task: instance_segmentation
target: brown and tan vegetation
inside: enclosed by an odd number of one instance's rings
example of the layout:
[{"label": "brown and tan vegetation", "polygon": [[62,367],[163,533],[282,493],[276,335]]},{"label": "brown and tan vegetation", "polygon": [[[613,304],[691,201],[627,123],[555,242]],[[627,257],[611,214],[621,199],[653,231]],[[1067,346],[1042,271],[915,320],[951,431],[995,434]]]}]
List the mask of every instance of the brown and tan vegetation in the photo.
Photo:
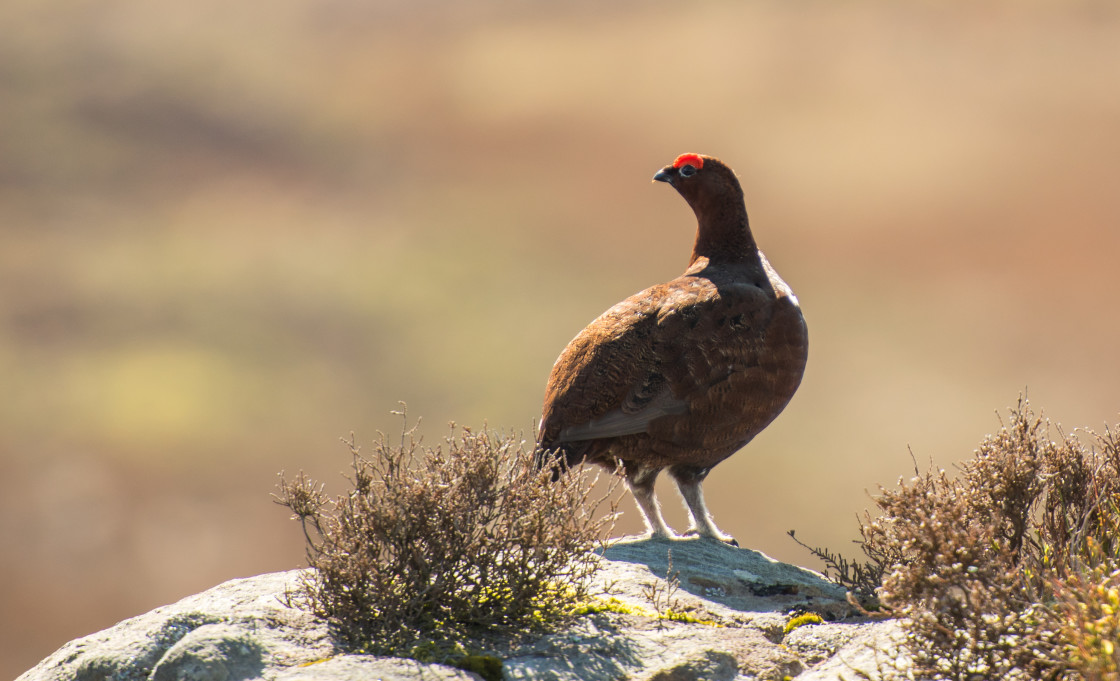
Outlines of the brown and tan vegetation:
[{"label": "brown and tan vegetation", "polygon": [[614,524],[613,500],[592,497],[592,474],[580,468],[552,482],[552,471],[534,465],[534,446],[518,436],[456,428],[439,446],[422,446],[410,428],[394,444],[383,433],[367,456],[353,440],[348,443],[353,459],[349,491],[330,499],[321,486],[302,473],[280,482],[277,502],[290,509],[303,528],[309,566],[297,591],[289,595],[290,603],[330,620],[340,641],[363,652],[433,659],[454,658],[455,651],[500,635],[506,642],[550,630],[572,619],[576,608],[590,600],[590,578],[599,561],[595,552]]},{"label": "brown and tan vegetation", "polygon": [[862,564],[817,549],[830,563],[832,577],[865,598],[874,587],[885,614],[902,619],[917,678],[962,681],[1014,679],[1112,680],[1120,677],[1120,652],[1115,643],[1120,624],[1120,441],[1112,430],[1075,437],[1034,413],[1025,401],[1020,402],[997,433],[986,438],[972,458],[958,464],[955,476],[940,469],[921,473],[876,496],[877,515],[867,514],[861,523],[861,546],[870,560]]}]

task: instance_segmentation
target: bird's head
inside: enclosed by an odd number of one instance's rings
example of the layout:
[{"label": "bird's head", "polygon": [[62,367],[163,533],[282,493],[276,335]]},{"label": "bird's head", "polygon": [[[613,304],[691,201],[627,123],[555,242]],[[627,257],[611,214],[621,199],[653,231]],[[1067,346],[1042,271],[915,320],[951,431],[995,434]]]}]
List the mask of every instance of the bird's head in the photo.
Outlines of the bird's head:
[{"label": "bird's head", "polygon": [[678,156],[673,163],[664,167],[653,177],[654,181],[666,182],[675,188],[695,210],[708,200],[742,200],[742,191],[738,180],[732,170],[720,160],[711,156],[689,153]]},{"label": "bird's head", "polygon": [[654,181],[666,182],[676,189],[696,214],[698,221],[698,233],[692,261],[701,256],[713,258],[734,259],[749,257],[756,249],[749,228],[741,185],[733,170],[717,158],[692,153],[679,155],[673,163],[661,169],[654,177]]},{"label": "bird's head", "polygon": [[707,157],[697,154],[688,153],[678,156],[672,164],[661,169],[654,177],[654,181],[662,181],[678,187],[677,182],[691,179],[703,168]]}]

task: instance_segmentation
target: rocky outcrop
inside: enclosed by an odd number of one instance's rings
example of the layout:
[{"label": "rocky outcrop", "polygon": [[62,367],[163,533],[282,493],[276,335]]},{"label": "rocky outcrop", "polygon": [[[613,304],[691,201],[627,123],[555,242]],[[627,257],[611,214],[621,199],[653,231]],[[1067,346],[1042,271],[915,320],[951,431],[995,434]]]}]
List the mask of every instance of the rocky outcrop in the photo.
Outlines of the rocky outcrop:
[{"label": "rocky outcrop", "polygon": [[[597,578],[611,594],[602,611],[582,617],[564,631],[499,650],[502,678],[513,680],[585,681],[624,679],[667,681],[797,678],[807,680],[872,678],[893,679],[906,661],[895,657],[900,633],[895,622],[859,619],[845,600],[843,590],[813,572],[773,560],[760,553],[704,539],[674,541],[622,540],[604,550],[604,565]],[[284,604],[283,594],[297,585],[299,573],[295,571],[234,580],[65,645],[16,681],[239,681],[259,678],[270,681],[392,680],[429,681],[480,679],[478,674],[442,665],[348,653],[337,647],[325,622]],[[786,630],[791,613],[818,612],[827,622]]]}]

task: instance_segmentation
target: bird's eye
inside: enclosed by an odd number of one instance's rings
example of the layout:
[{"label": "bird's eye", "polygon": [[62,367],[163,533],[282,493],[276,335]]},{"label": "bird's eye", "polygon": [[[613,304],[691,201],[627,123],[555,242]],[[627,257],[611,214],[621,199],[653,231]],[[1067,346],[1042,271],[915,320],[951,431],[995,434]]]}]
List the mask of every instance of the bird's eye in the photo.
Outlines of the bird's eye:
[{"label": "bird's eye", "polygon": [[679,173],[681,177],[690,177],[696,173],[696,169],[692,165],[686,164],[679,169]]}]

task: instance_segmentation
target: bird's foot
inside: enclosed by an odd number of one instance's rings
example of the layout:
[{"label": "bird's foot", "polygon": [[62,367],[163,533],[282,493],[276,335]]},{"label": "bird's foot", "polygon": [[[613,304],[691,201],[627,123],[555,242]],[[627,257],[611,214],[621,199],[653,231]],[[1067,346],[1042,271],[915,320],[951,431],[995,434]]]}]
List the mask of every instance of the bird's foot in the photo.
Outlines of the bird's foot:
[{"label": "bird's foot", "polygon": [[681,538],[708,538],[725,543],[737,548],[739,547],[738,542],[731,536],[715,530],[710,533],[702,532],[697,528],[694,527],[689,529],[681,535]]},{"label": "bird's foot", "polygon": [[648,531],[643,538],[650,540],[673,541],[682,538],[671,530],[667,529],[663,531],[653,530]]}]

